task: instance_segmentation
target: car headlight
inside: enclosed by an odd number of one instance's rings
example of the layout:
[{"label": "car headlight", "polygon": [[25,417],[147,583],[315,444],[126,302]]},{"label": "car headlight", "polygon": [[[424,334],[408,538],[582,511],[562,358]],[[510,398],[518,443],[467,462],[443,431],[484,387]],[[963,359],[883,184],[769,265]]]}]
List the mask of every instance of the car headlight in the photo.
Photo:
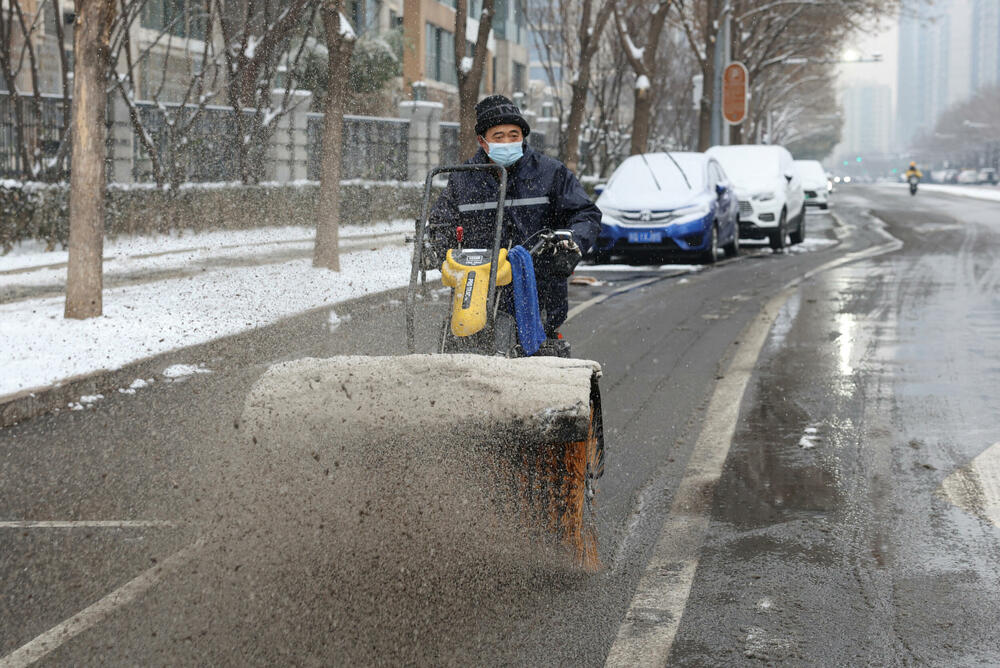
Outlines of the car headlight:
[{"label": "car headlight", "polygon": [[772,200],[776,197],[774,192],[765,192],[763,193],[759,193],[753,196],[753,199],[757,201],[767,201]]}]

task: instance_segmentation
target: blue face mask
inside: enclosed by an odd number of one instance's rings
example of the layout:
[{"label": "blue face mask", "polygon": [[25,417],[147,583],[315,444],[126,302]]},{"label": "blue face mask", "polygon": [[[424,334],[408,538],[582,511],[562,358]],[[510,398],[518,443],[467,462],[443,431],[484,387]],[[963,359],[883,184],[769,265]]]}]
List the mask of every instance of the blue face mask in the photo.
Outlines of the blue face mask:
[{"label": "blue face mask", "polygon": [[489,147],[488,156],[492,161],[504,167],[509,167],[518,161],[523,155],[523,143],[522,141],[507,143],[488,143]]}]

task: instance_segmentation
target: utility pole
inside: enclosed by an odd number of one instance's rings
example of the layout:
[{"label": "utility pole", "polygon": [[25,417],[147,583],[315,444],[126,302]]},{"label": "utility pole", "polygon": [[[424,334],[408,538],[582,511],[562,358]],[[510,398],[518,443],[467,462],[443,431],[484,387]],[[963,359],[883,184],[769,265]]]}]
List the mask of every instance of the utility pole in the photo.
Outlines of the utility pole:
[{"label": "utility pole", "polygon": [[711,145],[728,144],[728,136],[722,114],[722,80],[723,72],[730,59],[730,33],[732,8],[729,0],[725,0],[725,4],[719,16],[719,26],[717,31],[713,53],[714,68],[713,77],[713,91],[711,127]]}]

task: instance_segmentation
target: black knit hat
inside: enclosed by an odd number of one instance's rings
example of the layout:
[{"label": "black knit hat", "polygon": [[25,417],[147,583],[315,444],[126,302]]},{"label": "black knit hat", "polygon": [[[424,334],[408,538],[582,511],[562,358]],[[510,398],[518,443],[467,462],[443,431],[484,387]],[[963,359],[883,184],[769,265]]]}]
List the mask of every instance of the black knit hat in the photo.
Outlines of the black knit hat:
[{"label": "black knit hat", "polygon": [[498,125],[513,124],[520,126],[525,137],[530,134],[530,128],[517,106],[509,99],[502,95],[493,95],[485,98],[476,105],[476,120],[475,131],[477,135],[481,136],[489,129]]}]

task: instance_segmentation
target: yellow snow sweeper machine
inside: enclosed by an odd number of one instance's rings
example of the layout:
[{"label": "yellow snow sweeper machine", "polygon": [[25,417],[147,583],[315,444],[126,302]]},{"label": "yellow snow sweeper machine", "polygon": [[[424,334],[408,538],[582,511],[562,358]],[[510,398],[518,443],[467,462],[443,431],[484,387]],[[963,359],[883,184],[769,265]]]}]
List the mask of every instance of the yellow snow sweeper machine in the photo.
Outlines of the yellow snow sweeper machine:
[{"label": "yellow snow sweeper machine", "polygon": [[[351,470],[355,490],[360,476],[374,484],[377,477],[389,478],[402,504],[411,504],[414,492],[426,486],[426,476],[471,467],[492,497],[489,508],[514,512],[522,522],[571,557],[576,567],[589,573],[600,569],[595,519],[596,484],[603,472],[604,444],[598,362],[568,358],[569,346],[557,345],[528,357],[519,342],[516,318],[501,307],[501,291],[515,289],[511,253],[536,259],[553,252],[568,232],[544,230],[523,246],[507,247],[504,221],[507,175],[503,168],[492,164],[440,167],[427,174],[421,216],[416,222],[410,280],[404,305],[407,356],[344,356],[325,359],[303,359],[274,365],[257,381],[246,400],[243,422],[257,447],[284,454],[270,459],[288,462],[287,476],[312,478],[318,485],[306,494],[322,494],[333,473]],[[495,170],[500,185],[492,248],[463,248],[461,227],[450,231],[458,246],[448,250],[440,266],[442,285],[452,289],[438,339],[419,354],[416,337],[418,318],[441,318],[441,305],[429,298],[442,291],[427,282],[437,265],[429,240],[434,231],[429,221],[432,180],[441,174],[467,170]]]}]

